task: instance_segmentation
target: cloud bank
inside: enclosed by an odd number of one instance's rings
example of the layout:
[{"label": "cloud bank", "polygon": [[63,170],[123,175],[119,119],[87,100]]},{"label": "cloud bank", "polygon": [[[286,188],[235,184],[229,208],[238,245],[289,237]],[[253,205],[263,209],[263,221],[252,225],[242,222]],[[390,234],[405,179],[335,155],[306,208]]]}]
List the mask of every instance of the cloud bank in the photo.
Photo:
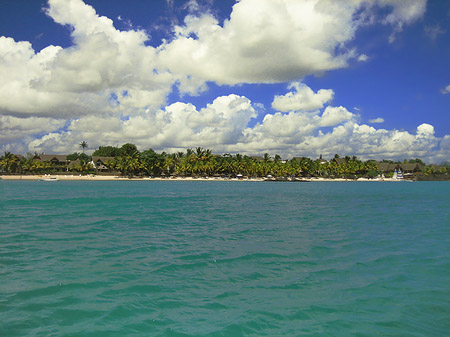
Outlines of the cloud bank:
[{"label": "cloud bank", "polygon": [[[421,124],[414,135],[404,131],[379,129],[359,123],[359,116],[348,111],[345,107],[331,105],[336,92],[331,89],[320,89],[316,92],[298,80],[305,76],[347,67],[349,63],[369,60],[368,56],[349,46],[360,27],[377,23],[392,26],[392,40],[404,26],[422,17],[425,11],[426,0],[413,0],[406,3],[391,0],[338,2],[319,0],[241,0],[234,5],[230,17],[221,24],[211,13],[186,16],[183,24],[174,26],[173,34],[159,46],[151,46],[146,32],[142,30],[121,31],[115,28],[111,19],[98,15],[92,7],[79,0],[50,0],[45,13],[57,24],[69,26],[73,45],[67,48],[51,45],[36,53],[28,41],[16,41],[10,37],[0,36],[0,149],[18,152],[68,153],[79,150],[77,145],[83,139],[93,148],[103,145],[119,145],[129,141],[137,144],[140,149],[173,150],[196,146],[212,148],[216,152],[238,152],[250,154],[276,152],[284,156],[354,154],[367,158],[418,156],[435,160],[449,155],[449,137],[435,138],[433,126]],[[167,105],[167,98],[176,86],[180,93],[198,94],[208,89],[209,82],[230,86],[245,83],[290,83],[287,93],[273,97],[272,110],[255,123],[260,106],[244,96],[232,95],[218,97],[202,108],[181,101]],[[380,10],[387,14],[382,18],[377,15]]]},{"label": "cloud bank", "polygon": [[[134,142],[140,149],[151,148],[173,152],[196,146],[211,148],[217,153],[236,152],[252,155],[268,152],[281,154],[285,158],[307,155],[313,157],[321,155],[332,157],[335,153],[359,155],[362,159],[420,157],[426,160],[444,160],[449,148],[447,139],[439,139],[434,136],[434,126],[425,123],[418,126],[415,134],[404,131],[379,129],[358,122],[359,116],[349,111],[344,107],[327,105],[311,110],[307,108],[265,115],[264,119],[252,127],[248,126],[250,121],[256,117],[256,107],[247,97],[232,95],[218,97],[205,107],[200,109],[191,104],[181,103],[174,103],[156,111],[148,110],[144,113],[124,120],[109,117],[87,116],[73,120],[64,131],[51,132],[29,143],[29,150],[39,152],[49,149],[54,152],[73,152],[78,150],[79,139],[87,140],[92,149],[106,144],[121,145],[125,139]],[[302,84],[303,88],[311,89]],[[318,91],[315,95],[322,96]]]}]

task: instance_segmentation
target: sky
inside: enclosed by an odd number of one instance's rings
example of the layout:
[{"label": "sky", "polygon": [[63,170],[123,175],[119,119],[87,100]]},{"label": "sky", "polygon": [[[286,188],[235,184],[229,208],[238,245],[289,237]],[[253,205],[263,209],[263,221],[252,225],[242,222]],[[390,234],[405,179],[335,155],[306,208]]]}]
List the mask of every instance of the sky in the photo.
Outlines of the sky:
[{"label": "sky", "polygon": [[354,0],[342,1],[320,0],[126,0],[0,0],[0,152],[25,153],[68,154],[81,151],[79,143],[86,140],[89,154],[100,146],[119,146],[130,141],[141,150],[174,152],[197,147],[209,148],[215,153],[238,153],[250,155],[277,154],[286,159],[298,156],[333,158],[335,154],[357,156],[362,159],[391,159],[420,158],[429,163],[441,163],[450,159],[450,1],[441,0]]}]

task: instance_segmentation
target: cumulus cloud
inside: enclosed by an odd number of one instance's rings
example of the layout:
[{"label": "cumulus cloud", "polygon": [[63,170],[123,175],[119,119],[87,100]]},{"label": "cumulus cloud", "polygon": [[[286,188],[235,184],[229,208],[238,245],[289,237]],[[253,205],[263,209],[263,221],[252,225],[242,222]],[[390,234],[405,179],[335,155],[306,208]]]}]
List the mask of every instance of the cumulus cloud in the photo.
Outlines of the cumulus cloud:
[{"label": "cumulus cloud", "polygon": [[[51,45],[38,52],[34,51],[30,43],[0,36],[0,113],[17,116],[38,116],[72,118],[91,114],[108,113],[115,109],[108,104],[111,93],[119,97],[122,91],[129,93],[120,100],[120,106],[126,109],[158,108],[164,104],[175,83],[179,86],[181,92],[194,94],[205,90],[207,81],[214,81],[219,84],[254,83],[269,83],[296,80],[307,75],[345,67],[350,59],[364,60],[366,56],[346,47],[361,24],[362,13],[370,12],[375,6],[387,8],[389,14],[383,22],[396,26],[406,24],[419,17],[422,12],[424,0],[410,0],[407,6],[398,1],[379,0],[369,4],[361,0],[348,3],[314,0],[303,1],[289,0],[241,0],[234,5],[230,17],[221,25],[210,12],[201,12],[186,17],[184,24],[175,27],[173,37],[158,47],[148,45],[149,36],[142,30],[119,31],[115,28],[111,19],[98,15],[93,7],[86,4],[81,0],[50,0],[46,14],[58,24],[70,27],[73,45],[67,48]],[[198,8],[198,1],[190,1],[189,6]]]},{"label": "cumulus cloud", "polygon": [[351,113],[345,108],[341,106],[339,107],[332,107],[328,106],[324,111],[321,117],[319,125],[323,127],[329,127],[337,125],[343,122],[351,120],[355,118],[355,115]]},{"label": "cumulus cloud", "polygon": [[447,85],[445,88],[441,89],[441,93],[443,94],[447,94],[450,93],[450,85]]},{"label": "cumulus cloud", "polygon": [[[345,47],[354,37],[357,29],[368,22],[364,17],[372,17],[371,23],[377,22],[374,12],[381,7],[388,13],[381,22],[394,27],[394,35],[402,29],[403,25],[413,22],[424,15],[426,0],[413,0],[406,3],[393,0],[381,0],[369,2],[360,0],[349,2],[310,0],[306,1],[288,0],[242,0],[235,4],[229,19],[222,25],[210,14],[198,16],[188,16],[183,25],[176,26],[174,39],[160,47],[160,54],[163,65],[180,75],[196,77],[205,81],[214,81],[220,84],[255,83],[270,83],[291,81],[308,75],[345,67],[350,59],[367,60],[367,56]],[[184,56],[181,60],[178,55]]]},{"label": "cumulus cloud", "polygon": [[426,138],[434,135],[434,128],[432,125],[425,123],[424,123],[417,127],[417,134],[419,137]]},{"label": "cumulus cloud", "polygon": [[[248,123],[256,114],[251,102],[245,97],[234,95],[217,97],[213,102],[199,110],[194,105],[178,102],[156,111],[148,110],[138,115],[129,116],[123,121],[119,117],[87,116],[72,121],[65,132],[49,134],[37,139],[30,143],[30,150],[39,152],[45,150],[56,151],[66,153],[76,150],[80,139],[86,140],[92,148],[104,145],[115,145],[124,143],[124,139],[128,139],[137,145],[142,149],[152,147],[156,149],[183,148],[202,146],[215,148],[223,145],[234,144],[241,138]],[[60,141],[65,147],[62,151]]]},{"label": "cumulus cloud", "polygon": [[358,57],[358,61],[360,62],[364,62],[368,60],[370,58],[367,56],[368,55],[362,54]]},{"label": "cumulus cloud", "polygon": [[309,111],[319,109],[323,107],[325,103],[329,102],[334,96],[334,91],[330,89],[321,89],[315,94],[312,89],[306,85],[298,82],[294,82],[287,88],[294,90],[284,95],[276,95],[272,103],[272,108],[281,112],[296,111]]},{"label": "cumulus cloud", "polygon": [[326,106],[313,111],[291,111],[284,113],[266,114],[263,120],[249,128],[249,123],[256,115],[257,106],[244,96],[229,95],[219,97],[200,110],[192,104],[178,102],[156,111],[149,110],[138,115],[128,116],[124,121],[117,117],[84,116],[72,121],[63,131],[48,133],[30,142],[29,151],[68,153],[79,150],[78,145],[81,140],[86,140],[92,148],[107,145],[122,145],[125,139],[134,143],[142,150],[152,148],[156,150],[173,152],[192,147],[201,146],[213,149],[216,153],[237,152],[250,155],[266,153],[277,153],[286,158],[297,156],[308,156],[314,158],[320,154],[331,157],[336,153],[356,155],[363,159],[403,159],[407,157],[419,157],[429,161],[441,160],[450,154],[449,137],[439,138],[435,137],[434,126],[425,123],[418,126],[415,133],[405,131],[380,129],[357,122],[358,116],[350,112],[344,107]]},{"label": "cumulus cloud", "polygon": [[[188,16],[183,26],[177,26],[175,30],[176,38],[161,47],[161,62],[168,68],[181,75],[198,77],[206,81],[214,81],[220,84],[285,82],[309,74],[344,67],[351,53],[345,49],[335,54],[335,48],[352,39],[356,28],[349,25],[352,13],[332,2],[325,6],[317,6],[316,1],[296,1],[244,0],[235,4],[229,20],[225,21],[222,27],[210,13],[199,17]],[[182,59],[178,55],[185,55]]]},{"label": "cumulus cloud", "polygon": [[17,42],[7,37],[0,37],[0,70],[2,74],[0,81],[0,111],[4,114],[20,116],[32,115],[55,116],[68,118],[111,110],[108,102],[111,92],[119,92],[126,90],[128,94],[123,103],[134,108],[140,108],[150,106],[158,107],[164,103],[174,81],[173,77],[169,72],[157,71],[155,61],[156,50],[144,44],[148,38],[144,31],[119,31],[114,28],[112,20],[97,15],[94,9],[80,0],[50,0],[47,14],[58,24],[72,26],[73,46],[64,49],[58,46],[49,46],[36,54],[29,42]]},{"label": "cumulus cloud", "polygon": [[[58,24],[70,26],[72,42],[71,47],[49,46],[36,53],[29,42],[0,37],[0,149],[21,152],[71,153],[79,150],[78,143],[86,139],[91,149],[103,145],[119,145],[129,141],[137,144],[140,149],[171,150],[197,146],[212,148],[216,152],[238,152],[250,154],[273,152],[287,156],[350,153],[369,157],[444,156],[450,152],[449,137],[435,138],[433,126],[421,124],[414,134],[404,131],[377,129],[357,122],[358,117],[342,106],[330,106],[335,91],[329,89],[313,90],[297,80],[305,76],[345,67],[352,60],[366,61],[368,56],[348,47],[360,25],[378,22],[393,26],[396,34],[407,24],[421,17],[425,9],[425,0],[412,0],[407,3],[391,0],[341,2],[318,0],[241,0],[234,5],[230,17],[221,24],[210,12],[203,12],[196,1],[189,1],[191,14],[183,23],[174,28],[173,36],[159,46],[148,46],[149,36],[142,30],[119,31],[109,18],[99,16],[92,7],[79,0],[50,0],[46,14]],[[266,113],[263,106],[243,96],[231,95],[218,97],[203,108],[198,108],[192,104],[179,102],[166,106],[166,99],[175,84],[182,93],[195,94],[205,90],[209,81],[231,85],[243,83],[277,83],[292,82],[287,93],[274,97],[272,106],[276,113]],[[386,15],[383,20],[375,16],[380,7]],[[254,117],[263,116],[256,124]]]},{"label": "cumulus cloud", "polygon": [[56,119],[32,117],[28,118],[19,118],[11,116],[0,116],[0,144],[6,144],[0,147],[5,151],[9,151],[13,149],[19,153],[24,153],[28,151],[28,144],[32,141],[34,136],[52,132],[59,130],[65,126],[65,121]]},{"label": "cumulus cloud", "polygon": [[[269,149],[269,152],[282,154],[286,158],[305,155],[315,158],[320,154],[331,157],[336,153],[347,154],[353,154],[365,159],[375,158],[403,159],[407,157],[420,157],[432,161],[439,157],[449,156],[449,150],[437,150],[438,144],[444,140],[434,137],[429,126],[419,125],[416,135],[405,131],[379,129],[363,124],[359,124],[351,120],[341,122],[333,127],[330,131],[326,131],[320,127],[320,121],[313,117],[308,119],[304,114],[300,116],[296,114],[291,113],[285,116],[280,115],[265,119],[261,126],[250,131],[249,138],[253,139],[250,146],[245,143],[245,148],[251,148],[254,152],[262,148]],[[283,134],[279,129],[286,129],[286,137],[279,141]],[[271,134],[266,131],[270,126],[275,132]],[[284,118],[284,123],[279,120]]]},{"label": "cumulus cloud", "polygon": [[368,122],[371,123],[376,124],[379,123],[384,123],[384,119],[380,117],[377,118],[368,120],[370,121]]}]

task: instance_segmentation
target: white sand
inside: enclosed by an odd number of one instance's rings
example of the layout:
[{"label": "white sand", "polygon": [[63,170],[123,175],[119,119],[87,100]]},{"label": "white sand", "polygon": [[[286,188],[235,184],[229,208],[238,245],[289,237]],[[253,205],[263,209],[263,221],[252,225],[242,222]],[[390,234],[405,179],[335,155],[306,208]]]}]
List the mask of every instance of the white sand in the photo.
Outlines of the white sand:
[{"label": "white sand", "polygon": [[[230,178],[231,179],[217,177],[199,178],[188,177],[154,178],[131,178],[119,176],[88,175],[87,175],[70,175],[6,175],[0,176],[1,179],[6,180],[38,180],[44,178],[55,178],[62,181],[255,181],[264,181],[264,178],[242,178],[244,179]],[[368,181],[372,182],[389,181],[410,181],[408,180],[402,180],[386,178],[383,180],[360,178],[358,180],[354,180],[339,178],[334,179],[328,178],[297,178],[300,180],[314,182],[335,182],[358,181]]]}]

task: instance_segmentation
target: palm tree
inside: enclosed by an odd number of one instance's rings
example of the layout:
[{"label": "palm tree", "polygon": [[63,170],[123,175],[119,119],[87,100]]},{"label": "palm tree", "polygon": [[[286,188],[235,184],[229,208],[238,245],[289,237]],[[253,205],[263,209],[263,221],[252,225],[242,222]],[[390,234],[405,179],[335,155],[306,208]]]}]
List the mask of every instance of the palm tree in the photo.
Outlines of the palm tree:
[{"label": "palm tree", "polygon": [[0,162],[0,166],[2,166],[8,174],[9,173],[14,173],[19,163],[19,159],[13,154],[9,152],[5,152],[3,157],[1,158]]},{"label": "palm tree", "polygon": [[169,175],[173,172],[175,163],[174,164],[174,160],[173,156],[169,155],[164,158],[163,167],[164,171]]},{"label": "palm tree", "polygon": [[34,160],[30,157],[28,158],[24,158],[21,162],[21,166],[23,171],[24,171],[27,173],[31,173],[33,170],[35,165],[34,164]]},{"label": "palm tree", "polygon": [[118,157],[117,164],[117,168],[122,174],[123,175],[127,175],[131,178],[146,166],[148,167],[148,165],[143,165],[141,161],[140,155],[139,151],[135,151],[133,154],[124,156]]},{"label": "palm tree", "polygon": [[264,157],[263,161],[266,163],[270,161],[271,161],[272,158],[271,157],[268,153],[264,153]]},{"label": "palm tree", "polygon": [[83,151],[83,155],[84,153],[85,148],[89,147],[88,146],[88,143],[85,141],[83,141],[79,144]]}]

